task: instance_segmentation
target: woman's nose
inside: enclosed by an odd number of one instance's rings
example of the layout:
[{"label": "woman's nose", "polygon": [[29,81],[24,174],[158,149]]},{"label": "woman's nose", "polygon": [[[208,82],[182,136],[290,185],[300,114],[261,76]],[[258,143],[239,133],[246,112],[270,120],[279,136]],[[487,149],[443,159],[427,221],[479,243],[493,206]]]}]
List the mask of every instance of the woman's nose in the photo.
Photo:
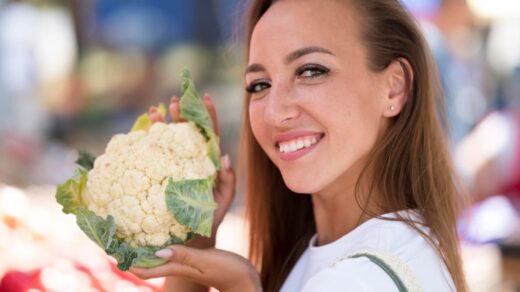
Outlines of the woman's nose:
[{"label": "woman's nose", "polygon": [[289,121],[293,119],[297,118],[300,112],[298,107],[296,98],[293,91],[290,86],[283,84],[272,85],[272,86],[267,99],[267,103],[264,112],[264,119],[266,123],[275,127],[284,125]]}]

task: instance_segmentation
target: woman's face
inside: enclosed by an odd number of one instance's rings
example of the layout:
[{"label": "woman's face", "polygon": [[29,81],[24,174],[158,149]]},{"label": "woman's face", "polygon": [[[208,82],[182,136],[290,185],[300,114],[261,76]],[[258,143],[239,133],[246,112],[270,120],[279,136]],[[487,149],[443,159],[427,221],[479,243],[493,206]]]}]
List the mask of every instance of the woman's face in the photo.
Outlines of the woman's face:
[{"label": "woman's face", "polygon": [[389,104],[384,100],[388,93],[384,73],[372,73],[367,66],[366,50],[360,40],[358,27],[348,6],[337,1],[283,0],[277,2],[264,14],[255,27],[250,44],[249,64],[245,75],[247,90],[252,93],[249,105],[250,124],[255,137],[262,148],[279,169],[288,187],[297,193],[312,193],[319,192],[330,186],[352,178],[363,164],[364,158],[374,146],[378,133],[386,127],[387,121],[383,114]]}]

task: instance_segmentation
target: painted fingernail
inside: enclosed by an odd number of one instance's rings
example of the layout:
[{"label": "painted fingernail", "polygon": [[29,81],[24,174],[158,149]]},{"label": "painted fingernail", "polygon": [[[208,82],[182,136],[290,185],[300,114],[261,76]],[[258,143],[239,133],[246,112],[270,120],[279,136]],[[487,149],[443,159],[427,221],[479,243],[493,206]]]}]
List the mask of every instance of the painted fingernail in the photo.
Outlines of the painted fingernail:
[{"label": "painted fingernail", "polygon": [[178,98],[176,96],[172,96],[170,102],[170,103],[174,103],[178,101]]},{"label": "painted fingernail", "polygon": [[221,161],[222,166],[225,170],[229,170],[230,168],[231,162],[230,164],[230,159],[228,154],[226,154],[222,156]]},{"label": "painted fingernail", "polygon": [[208,93],[204,93],[203,98],[206,99],[210,99],[210,97]]},{"label": "painted fingernail", "polygon": [[161,258],[164,259],[168,259],[172,257],[174,252],[172,249],[166,248],[167,249],[163,249],[156,252],[155,253],[156,256]]}]

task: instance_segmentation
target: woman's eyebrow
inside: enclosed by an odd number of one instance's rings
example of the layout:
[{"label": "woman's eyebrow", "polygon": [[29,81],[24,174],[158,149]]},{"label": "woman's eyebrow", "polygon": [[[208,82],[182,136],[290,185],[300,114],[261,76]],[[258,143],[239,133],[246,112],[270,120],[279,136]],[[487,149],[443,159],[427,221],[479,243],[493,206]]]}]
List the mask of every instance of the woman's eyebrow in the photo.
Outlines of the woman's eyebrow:
[{"label": "woman's eyebrow", "polygon": [[[294,51],[287,55],[284,59],[284,63],[287,65],[299,58],[305,55],[313,53],[322,53],[329,54],[334,56],[334,54],[329,50],[321,47],[315,46],[309,46],[311,47],[306,47],[298,49]],[[245,71],[244,75],[246,75],[253,72],[265,71],[265,67],[262,65],[257,63],[253,63],[253,64],[248,65]]]},{"label": "woman's eyebrow", "polygon": [[334,56],[334,54],[330,51],[329,50],[322,47],[314,46],[309,46],[311,47],[306,47],[298,49],[293,52],[289,54],[285,57],[284,62],[287,65],[299,58],[305,55],[318,52],[319,53],[324,53],[329,54]]},{"label": "woman's eyebrow", "polygon": [[257,63],[253,63],[253,64],[248,65],[245,71],[244,75],[247,75],[249,73],[256,72],[265,71],[265,67],[262,65]]}]

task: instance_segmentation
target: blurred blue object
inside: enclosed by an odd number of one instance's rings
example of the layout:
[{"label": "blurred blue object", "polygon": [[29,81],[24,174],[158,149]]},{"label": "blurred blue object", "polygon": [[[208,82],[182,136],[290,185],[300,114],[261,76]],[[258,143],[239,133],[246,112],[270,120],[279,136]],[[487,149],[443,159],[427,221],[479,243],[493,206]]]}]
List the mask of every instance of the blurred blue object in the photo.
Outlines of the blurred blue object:
[{"label": "blurred blue object", "polygon": [[483,243],[501,243],[505,241],[511,243],[511,238],[517,237],[519,230],[518,212],[514,207],[510,200],[503,196],[494,196],[480,203],[479,203],[467,210],[467,214],[459,220],[459,233],[465,241],[482,244]]},{"label": "blurred blue object", "polygon": [[441,0],[400,0],[402,4],[404,4],[409,10],[409,11],[417,17],[421,17],[428,18],[434,15],[438,12],[439,7],[441,3]]},{"label": "blurred blue object", "polygon": [[106,44],[121,49],[134,49],[146,51],[153,51],[161,49],[171,43],[188,40],[193,34],[195,27],[194,11],[196,7],[196,1],[179,1],[157,0],[150,1],[130,0],[121,1],[119,0],[105,0],[96,2],[95,11],[95,18],[97,38]]},{"label": "blurred blue object", "polygon": [[236,11],[238,0],[197,0],[185,1],[151,0],[146,1],[138,0],[105,0],[95,2],[94,13],[95,32],[97,40],[106,45],[125,50],[130,49],[135,49],[147,52],[157,52],[179,42],[194,42],[211,45],[221,41],[227,41],[233,33],[232,28],[232,22],[236,22],[239,11]]}]

